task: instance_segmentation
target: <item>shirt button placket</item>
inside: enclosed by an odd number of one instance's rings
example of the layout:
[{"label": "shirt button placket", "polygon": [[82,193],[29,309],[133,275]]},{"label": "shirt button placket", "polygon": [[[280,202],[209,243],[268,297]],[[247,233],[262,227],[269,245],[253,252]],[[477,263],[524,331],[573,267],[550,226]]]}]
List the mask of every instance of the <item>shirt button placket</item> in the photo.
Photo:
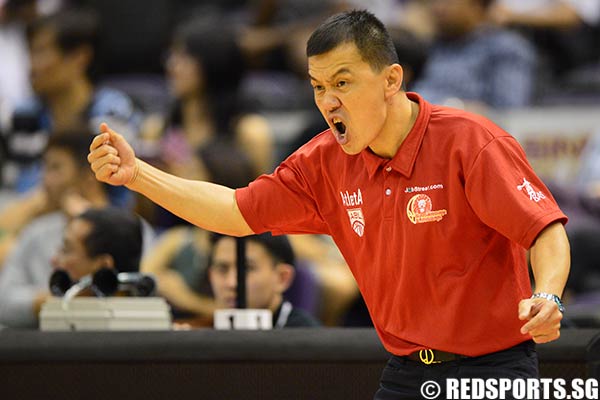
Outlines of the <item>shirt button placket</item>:
[{"label": "shirt button placket", "polygon": [[394,198],[395,197],[391,195],[394,193],[393,189],[394,185],[391,183],[394,181],[392,173],[391,175],[392,167],[388,166],[384,168],[384,183],[383,187],[385,196],[384,197],[384,219],[393,219]]}]

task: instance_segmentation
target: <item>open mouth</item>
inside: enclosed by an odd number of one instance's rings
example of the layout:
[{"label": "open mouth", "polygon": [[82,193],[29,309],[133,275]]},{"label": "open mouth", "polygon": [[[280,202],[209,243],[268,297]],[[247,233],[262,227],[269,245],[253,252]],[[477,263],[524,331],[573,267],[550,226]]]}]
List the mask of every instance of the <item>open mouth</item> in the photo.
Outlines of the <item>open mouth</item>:
[{"label": "open mouth", "polygon": [[335,117],[330,121],[333,125],[333,129],[332,130],[334,134],[336,139],[340,145],[344,145],[347,144],[348,140],[346,133],[347,129],[346,125],[342,122],[340,118]]},{"label": "open mouth", "polygon": [[344,123],[340,120],[338,118],[334,118],[333,121],[333,125],[334,125],[337,132],[338,133],[341,135],[345,135],[346,131],[346,127]]}]

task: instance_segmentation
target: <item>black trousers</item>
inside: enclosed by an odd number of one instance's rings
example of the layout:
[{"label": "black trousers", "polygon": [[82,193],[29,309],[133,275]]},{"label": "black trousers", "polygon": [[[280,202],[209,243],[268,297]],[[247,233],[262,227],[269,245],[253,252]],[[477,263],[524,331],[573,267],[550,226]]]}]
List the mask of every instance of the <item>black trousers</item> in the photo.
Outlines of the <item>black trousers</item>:
[{"label": "black trousers", "polygon": [[[400,356],[391,356],[381,376],[379,389],[375,395],[374,400],[421,399],[426,398],[421,395],[422,386],[425,382],[432,381],[437,383],[441,391],[437,399],[446,399],[446,378],[480,378],[485,379],[494,378],[498,379],[503,378],[513,379],[522,378],[539,378],[538,361],[534,341],[527,341],[511,348],[501,351],[477,357],[466,358],[458,360],[429,365]],[[511,398],[507,392],[507,399]]]}]

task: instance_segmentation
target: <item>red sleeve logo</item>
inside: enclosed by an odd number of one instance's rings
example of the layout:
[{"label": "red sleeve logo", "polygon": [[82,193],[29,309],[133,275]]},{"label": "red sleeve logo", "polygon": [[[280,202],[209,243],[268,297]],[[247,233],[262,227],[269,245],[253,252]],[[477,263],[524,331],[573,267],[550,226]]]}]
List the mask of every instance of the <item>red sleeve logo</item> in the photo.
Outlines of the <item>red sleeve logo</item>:
[{"label": "red sleeve logo", "polygon": [[528,195],[530,200],[536,202],[536,203],[543,199],[547,198],[546,197],[540,190],[536,192],[531,183],[524,178],[523,179],[523,183],[517,186],[517,190],[521,191],[525,190],[526,191]]}]

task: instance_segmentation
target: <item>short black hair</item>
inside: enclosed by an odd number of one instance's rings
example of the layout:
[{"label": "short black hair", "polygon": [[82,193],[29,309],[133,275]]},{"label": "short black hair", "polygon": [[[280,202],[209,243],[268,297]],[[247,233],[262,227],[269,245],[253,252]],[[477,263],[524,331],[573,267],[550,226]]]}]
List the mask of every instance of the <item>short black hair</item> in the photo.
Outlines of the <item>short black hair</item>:
[{"label": "short black hair", "polygon": [[126,210],[112,207],[106,208],[91,208],[76,217],[90,223],[92,227],[90,232],[84,241],[84,245],[89,256],[94,257],[103,254],[108,254],[113,257],[115,264],[115,269],[119,272],[138,272],[142,250],[142,225],[139,217]]},{"label": "short black hair", "polygon": [[[281,262],[295,266],[295,255],[289,239],[286,235],[272,235],[269,231],[261,234],[246,236],[244,239],[249,242],[254,242],[263,246],[275,261],[277,263]],[[211,240],[214,250],[214,246],[220,239],[228,236],[216,233],[212,233]]]},{"label": "short black hair", "polygon": [[51,135],[45,149],[44,154],[48,152],[48,150],[56,148],[67,151],[71,155],[77,166],[84,168],[89,169],[89,164],[87,160],[87,156],[89,152],[89,147],[94,137],[87,130],[71,130],[67,131],[57,132]]},{"label": "short black hair", "polygon": [[370,65],[375,71],[379,71],[384,67],[398,62],[398,58],[392,38],[381,21],[371,13],[365,10],[353,10],[344,12],[331,16],[314,31],[307,42],[306,53],[308,57],[324,54],[345,43],[354,43],[361,55],[362,59]]},{"label": "short black hair", "polygon": [[27,28],[27,37],[30,43],[34,35],[46,29],[50,29],[55,33],[57,45],[63,53],[68,53],[77,49],[83,46],[89,46],[93,54],[87,73],[90,78],[95,78],[97,65],[96,61],[99,39],[99,19],[97,15],[93,10],[81,8],[73,8],[59,11],[53,14],[41,17],[33,21]]}]

